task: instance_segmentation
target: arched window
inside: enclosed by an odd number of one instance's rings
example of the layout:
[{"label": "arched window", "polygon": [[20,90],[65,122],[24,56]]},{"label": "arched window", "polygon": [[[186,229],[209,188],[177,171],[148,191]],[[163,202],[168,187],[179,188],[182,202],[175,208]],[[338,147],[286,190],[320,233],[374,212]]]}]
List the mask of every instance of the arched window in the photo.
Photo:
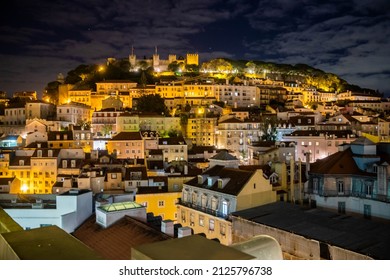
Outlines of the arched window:
[{"label": "arched window", "polygon": [[201,206],[203,207],[207,207],[207,194],[202,194],[201,201]]},{"label": "arched window", "polygon": [[229,213],[229,204],[230,204],[228,200],[224,200],[222,203],[222,214],[224,215],[228,215]]},{"label": "arched window", "polygon": [[211,203],[211,209],[216,211],[217,209],[218,211],[218,198],[214,196],[213,198],[212,196]]}]

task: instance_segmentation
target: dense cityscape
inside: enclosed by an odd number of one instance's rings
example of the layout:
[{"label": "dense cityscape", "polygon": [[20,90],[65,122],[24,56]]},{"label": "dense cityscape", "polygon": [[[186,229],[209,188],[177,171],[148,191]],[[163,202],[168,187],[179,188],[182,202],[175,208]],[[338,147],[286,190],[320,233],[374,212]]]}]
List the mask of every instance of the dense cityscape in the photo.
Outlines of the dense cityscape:
[{"label": "dense cityscape", "polygon": [[[364,260],[389,258],[390,180],[390,101],[377,91],[350,85],[335,75],[307,66],[277,66],[263,62],[216,59],[201,63],[198,53],[188,53],[183,56],[173,54],[163,59],[156,48],[150,59],[139,59],[132,48],[126,59],[108,58],[102,65],[82,65],[48,84],[43,93],[32,91],[14,92],[10,97],[3,91],[1,98],[0,133],[0,259],[254,259],[263,257],[242,249],[241,245],[264,235],[258,244],[269,244],[269,258],[312,260]],[[206,247],[215,254],[205,255],[201,248]],[[171,254],[167,253],[168,248],[175,248]]]}]

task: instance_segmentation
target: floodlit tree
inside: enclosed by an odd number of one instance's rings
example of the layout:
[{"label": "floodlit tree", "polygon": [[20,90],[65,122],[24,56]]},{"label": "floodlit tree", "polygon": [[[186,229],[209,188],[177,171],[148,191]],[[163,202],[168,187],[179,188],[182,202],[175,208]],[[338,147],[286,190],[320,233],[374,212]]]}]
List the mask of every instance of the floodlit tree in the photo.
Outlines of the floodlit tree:
[{"label": "floodlit tree", "polygon": [[139,111],[146,112],[154,112],[162,115],[169,116],[169,112],[167,107],[166,106],[163,98],[158,94],[144,94],[138,99],[138,103],[137,108]]},{"label": "floodlit tree", "polygon": [[277,129],[276,131],[277,125],[277,118],[272,116],[273,117],[267,117],[263,118],[263,121],[260,127],[261,136],[262,140],[267,141],[275,141],[277,138]]}]

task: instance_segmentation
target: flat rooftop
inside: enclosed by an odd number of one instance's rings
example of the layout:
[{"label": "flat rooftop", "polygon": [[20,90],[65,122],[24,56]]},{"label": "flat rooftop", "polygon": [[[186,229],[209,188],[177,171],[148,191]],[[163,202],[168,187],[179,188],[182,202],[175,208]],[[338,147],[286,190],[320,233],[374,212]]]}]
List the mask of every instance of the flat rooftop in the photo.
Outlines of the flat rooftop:
[{"label": "flat rooftop", "polygon": [[40,228],[22,231],[9,232],[1,234],[3,238],[8,245],[14,252],[16,255],[11,257],[16,257],[22,260],[97,260],[102,259],[96,252],[92,250],[77,239],[63,230],[56,226],[49,226]]},{"label": "flat rooftop", "polygon": [[237,250],[233,248],[223,245],[218,242],[211,240],[199,235],[193,235],[185,237],[172,239],[138,246],[132,249],[132,258],[141,259],[164,260],[247,260],[254,259],[255,257]]},{"label": "flat rooftop", "polygon": [[240,217],[247,220],[279,229],[299,235],[307,238],[316,240],[365,255],[369,256],[375,259],[390,259],[390,223],[382,222],[340,214],[316,208],[312,209],[305,209],[297,205],[284,202],[278,202],[231,213],[235,217]]}]

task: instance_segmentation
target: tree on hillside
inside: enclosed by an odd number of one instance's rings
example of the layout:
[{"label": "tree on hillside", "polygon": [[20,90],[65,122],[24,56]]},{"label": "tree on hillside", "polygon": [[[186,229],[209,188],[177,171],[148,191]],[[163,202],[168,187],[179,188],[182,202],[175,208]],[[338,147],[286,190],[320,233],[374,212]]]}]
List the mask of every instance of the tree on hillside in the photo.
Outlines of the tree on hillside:
[{"label": "tree on hillside", "polygon": [[152,112],[157,113],[161,115],[169,116],[169,112],[164,102],[164,99],[158,94],[146,94],[141,96],[138,100],[137,110],[139,111],[146,112]]},{"label": "tree on hillside", "polygon": [[261,139],[264,141],[275,141],[277,138],[277,129],[276,131],[277,125],[277,117],[273,116],[269,117],[265,117],[263,118],[263,122],[261,123],[260,128]]},{"label": "tree on hillside", "polygon": [[204,62],[202,65],[202,69],[204,70],[211,71],[215,72],[215,71],[219,72],[232,71],[233,69],[232,64],[225,59],[221,58],[217,58],[219,59],[214,59],[208,62]]},{"label": "tree on hillside", "polygon": [[199,71],[199,66],[195,64],[188,64],[186,65],[185,66],[185,70],[188,72],[193,72],[198,73]]},{"label": "tree on hillside", "polygon": [[43,99],[46,101],[49,101],[53,103],[57,103],[58,102],[59,94],[59,86],[61,83],[57,81],[51,81],[53,82],[49,82],[45,88],[45,91],[43,95]]}]

